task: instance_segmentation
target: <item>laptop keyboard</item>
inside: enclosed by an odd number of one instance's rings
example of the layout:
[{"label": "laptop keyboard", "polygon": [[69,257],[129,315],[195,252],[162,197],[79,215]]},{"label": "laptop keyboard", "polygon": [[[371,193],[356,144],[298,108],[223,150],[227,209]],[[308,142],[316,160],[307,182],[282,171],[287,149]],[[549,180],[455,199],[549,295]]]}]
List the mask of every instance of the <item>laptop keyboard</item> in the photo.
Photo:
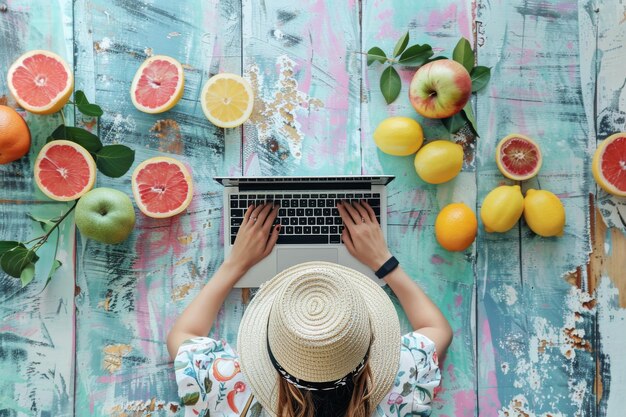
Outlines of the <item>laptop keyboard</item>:
[{"label": "laptop keyboard", "polygon": [[259,205],[268,202],[272,202],[280,206],[278,215],[273,224],[282,224],[277,244],[339,244],[344,226],[336,206],[339,201],[349,201],[354,202],[364,200],[371,206],[380,224],[380,193],[307,193],[273,194],[230,194],[230,234],[231,244],[234,243],[236,235],[242,222],[246,210],[250,204]]}]

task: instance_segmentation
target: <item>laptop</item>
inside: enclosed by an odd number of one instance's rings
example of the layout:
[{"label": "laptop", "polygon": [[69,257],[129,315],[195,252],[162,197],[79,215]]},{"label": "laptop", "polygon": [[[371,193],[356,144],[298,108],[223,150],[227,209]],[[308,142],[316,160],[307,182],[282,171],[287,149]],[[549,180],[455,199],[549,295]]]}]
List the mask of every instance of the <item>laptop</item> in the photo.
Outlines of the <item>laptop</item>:
[{"label": "laptop", "polygon": [[324,176],[286,177],[282,176],[258,177],[214,177],[224,188],[223,200],[224,236],[224,245],[225,257],[230,253],[247,207],[251,204],[258,205],[267,202],[273,202],[281,206],[275,222],[281,224],[280,235],[274,248],[269,255],[249,270],[235,286],[241,288],[257,287],[284,269],[303,262],[314,261],[334,262],[359,271],[381,284],[372,271],[353,257],[341,241],[341,234],[344,226],[336,206],[338,201],[356,201],[365,200],[372,206],[386,238],[387,218],[387,200],[386,185],[393,180],[394,176],[383,175],[373,176],[355,175],[351,176]]}]

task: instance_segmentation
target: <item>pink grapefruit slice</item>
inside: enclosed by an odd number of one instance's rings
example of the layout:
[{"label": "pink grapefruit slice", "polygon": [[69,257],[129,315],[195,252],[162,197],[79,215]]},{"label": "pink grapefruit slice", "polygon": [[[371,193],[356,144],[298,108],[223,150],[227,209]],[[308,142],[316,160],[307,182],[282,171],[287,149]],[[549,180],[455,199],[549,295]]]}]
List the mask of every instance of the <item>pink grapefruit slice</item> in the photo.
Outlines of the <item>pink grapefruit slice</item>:
[{"label": "pink grapefruit slice", "polygon": [[96,164],[93,158],[85,148],[73,142],[65,140],[54,140],[43,147],[39,153],[35,162],[34,171],[35,182],[43,193],[51,199],[59,201],[67,201],[76,200],[93,188],[96,177]]},{"label": "pink grapefruit slice", "polygon": [[496,149],[496,163],[499,169],[504,176],[513,180],[520,181],[529,179],[538,174],[542,164],[542,157],[540,149],[537,143],[529,137],[519,134],[510,134],[501,140]]},{"label": "pink grapefruit slice", "polygon": [[60,110],[68,101],[72,93],[74,80],[70,67],[59,55],[45,50],[33,50],[22,55],[12,64],[8,71],[7,80],[9,89],[19,105],[28,111],[37,114],[51,114]]},{"label": "pink grapefruit slice", "polygon": [[152,114],[161,113],[171,109],[182,97],[184,89],[184,73],[181,64],[176,60],[168,56],[158,55],[149,58],[144,61],[137,71],[132,83],[130,92],[132,102],[137,109],[143,112]]},{"label": "pink grapefruit slice", "polygon": [[176,159],[168,157],[153,157],[141,163],[134,171],[132,177],[132,188],[134,197],[138,207],[145,215],[155,218],[166,218],[179,214],[189,206],[193,196],[193,185],[191,175],[186,166]]},{"label": "pink grapefruit slice", "polygon": [[592,171],[595,181],[607,192],[614,195],[622,197],[626,197],[626,132],[620,132],[612,135],[600,143],[594,154],[592,162]]}]

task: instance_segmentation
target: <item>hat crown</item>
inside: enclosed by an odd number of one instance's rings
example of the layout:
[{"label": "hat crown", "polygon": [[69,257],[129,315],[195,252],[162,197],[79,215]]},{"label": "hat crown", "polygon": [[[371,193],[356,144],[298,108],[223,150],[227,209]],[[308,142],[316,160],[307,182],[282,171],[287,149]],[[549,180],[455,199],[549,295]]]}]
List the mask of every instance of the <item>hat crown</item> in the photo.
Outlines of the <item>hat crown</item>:
[{"label": "hat crown", "polygon": [[351,285],[350,280],[342,276],[338,271],[319,268],[296,276],[283,286],[272,304],[268,325],[268,340],[272,353],[280,365],[290,374],[296,378],[311,382],[325,382],[340,379],[355,369],[363,359],[369,349],[371,338],[371,330],[367,307],[359,292]]}]

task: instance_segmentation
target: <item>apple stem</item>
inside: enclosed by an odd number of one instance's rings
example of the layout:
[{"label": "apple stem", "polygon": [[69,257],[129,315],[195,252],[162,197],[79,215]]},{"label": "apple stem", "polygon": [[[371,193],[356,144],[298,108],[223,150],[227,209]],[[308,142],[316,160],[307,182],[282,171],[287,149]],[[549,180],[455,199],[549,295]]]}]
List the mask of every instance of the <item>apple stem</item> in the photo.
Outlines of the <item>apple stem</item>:
[{"label": "apple stem", "polygon": [[40,239],[30,250],[35,251],[45,243],[51,234],[75,208],[79,200],[76,200],[70,209],[66,212],[57,220],[52,228],[44,235],[38,238],[32,240],[28,242],[38,239]]}]

